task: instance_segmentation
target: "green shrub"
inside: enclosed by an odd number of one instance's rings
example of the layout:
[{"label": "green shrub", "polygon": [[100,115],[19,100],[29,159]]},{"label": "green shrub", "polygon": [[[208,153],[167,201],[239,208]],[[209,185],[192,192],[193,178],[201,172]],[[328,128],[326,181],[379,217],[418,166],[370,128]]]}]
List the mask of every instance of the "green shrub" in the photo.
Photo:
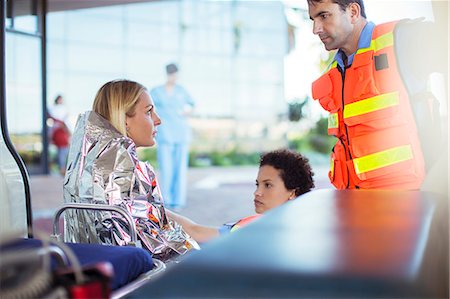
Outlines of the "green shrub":
[{"label": "green shrub", "polygon": [[327,154],[331,152],[333,146],[337,138],[328,135],[328,122],[327,118],[321,118],[311,130],[310,132],[302,136],[291,138],[288,142],[289,148],[296,150],[300,152],[310,152],[310,151]]},{"label": "green shrub", "polygon": [[142,161],[146,161],[150,163],[153,167],[158,168],[157,157],[156,148],[140,148],[137,150],[138,156],[138,158]]},{"label": "green shrub", "polygon": [[215,151],[204,153],[191,152],[190,154],[189,165],[193,167],[216,166],[222,166],[245,165],[258,165],[260,157],[259,153],[247,153],[241,152],[236,149],[233,149],[228,151]]},{"label": "green shrub", "polygon": [[333,137],[320,135],[318,134],[310,134],[308,138],[308,141],[311,148],[314,151],[321,153],[327,154],[331,152],[333,146],[335,141]]}]

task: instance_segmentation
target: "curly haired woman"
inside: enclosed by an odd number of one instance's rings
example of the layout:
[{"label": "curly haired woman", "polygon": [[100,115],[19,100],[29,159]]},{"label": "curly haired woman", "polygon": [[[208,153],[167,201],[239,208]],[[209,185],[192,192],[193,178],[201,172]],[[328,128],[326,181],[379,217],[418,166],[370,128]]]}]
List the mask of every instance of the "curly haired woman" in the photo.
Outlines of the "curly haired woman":
[{"label": "curly haired woman", "polygon": [[254,193],[254,203],[256,215],[244,218],[234,223],[226,224],[219,228],[210,227],[198,224],[187,218],[171,211],[167,210],[167,215],[172,219],[181,224],[184,230],[189,234],[198,242],[206,242],[222,234],[235,231],[237,229],[251,222],[267,211],[277,207],[288,201],[292,200],[309,191],[314,188],[313,173],[309,164],[308,159],[296,152],[285,149],[281,149],[266,153],[261,156],[258,174],[256,181],[256,189]]}]

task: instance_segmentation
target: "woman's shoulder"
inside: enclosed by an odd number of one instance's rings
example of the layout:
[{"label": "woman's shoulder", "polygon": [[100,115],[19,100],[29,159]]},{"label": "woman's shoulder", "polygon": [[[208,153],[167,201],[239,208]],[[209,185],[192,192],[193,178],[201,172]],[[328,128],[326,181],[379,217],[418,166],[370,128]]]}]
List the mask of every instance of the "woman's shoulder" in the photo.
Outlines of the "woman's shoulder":
[{"label": "woman's shoulder", "polygon": [[106,156],[111,157],[113,155],[118,155],[131,156],[137,151],[134,142],[128,137],[123,135],[114,128],[108,121],[98,114],[92,111],[88,111],[79,115],[75,130],[72,136],[72,141],[80,144],[79,147],[82,147],[86,154],[93,155],[97,157]]}]

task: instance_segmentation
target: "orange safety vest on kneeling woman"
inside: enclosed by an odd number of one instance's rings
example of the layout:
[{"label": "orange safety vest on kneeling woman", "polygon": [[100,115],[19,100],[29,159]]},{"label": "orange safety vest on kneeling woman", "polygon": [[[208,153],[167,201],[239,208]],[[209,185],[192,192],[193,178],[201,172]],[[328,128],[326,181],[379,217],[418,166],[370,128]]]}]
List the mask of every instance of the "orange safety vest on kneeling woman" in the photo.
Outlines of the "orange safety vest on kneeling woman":
[{"label": "orange safety vest on kneeling woman", "polygon": [[247,225],[257,219],[262,215],[260,214],[257,214],[250,216],[239,220],[239,221],[232,225],[230,232],[233,232],[240,228]]}]

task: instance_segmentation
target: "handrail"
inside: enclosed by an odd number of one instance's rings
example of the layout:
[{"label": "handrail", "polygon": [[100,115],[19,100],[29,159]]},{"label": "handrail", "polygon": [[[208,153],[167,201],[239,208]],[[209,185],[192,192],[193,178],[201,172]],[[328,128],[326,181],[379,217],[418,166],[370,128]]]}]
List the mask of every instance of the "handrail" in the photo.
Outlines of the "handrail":
[{"label": "handrail", "polygon": [[15,161],[20,172],[20,174],[23,180],[23,184],[25,195],[26,213],[28,233],[29,238],[33,238],[33,231],[32,227],[33,221],[31,201],[31,191],[28,172],[22,159],[16,150],[10,139],[7,125],[6,100],[5,81],[6,83],[5,68],[5,18],[5,1],[2,0],[0,6],[0,16],[1,20],[0,29],[0,37],[1,41],[0,52],[0,74],[1,78],[0,83],[0,128],[4,143]]},{"label": "handrail", "polygon": [[118,213],[126,219],[129,225],[130,229],[130,234],[131,240],[128,245],[136,246],[138,243],[135,223],[131,215],[122,207],[103,204],[78,203],[65,203],[62,207],[58,209],[54,216],[53,221],[53,233],[52,237],[59,240],[60,236],[59,219],[61,215],[66,209],[96,210],[115,212]]},{"label": "handrail", "polygon": [[128,294],[137,289],[148,282],[149,280],[154,278],[164,272],[166,268],[166,264],[160,260],[155,258],[153,258],[153,269],[148,272],[143,274],[137,278],[137,280],[117,290],[113,291],[111,295],[111,299],[116,299],[121,298]]}]

